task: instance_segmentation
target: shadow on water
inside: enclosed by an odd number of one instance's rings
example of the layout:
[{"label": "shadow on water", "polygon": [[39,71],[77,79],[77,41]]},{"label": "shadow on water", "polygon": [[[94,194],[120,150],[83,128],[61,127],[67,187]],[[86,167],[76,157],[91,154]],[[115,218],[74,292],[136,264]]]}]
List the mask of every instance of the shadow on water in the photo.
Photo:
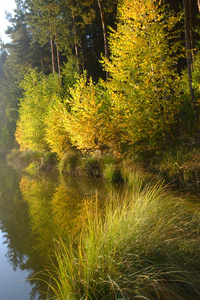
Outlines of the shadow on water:
[{"label": "shadow on water", "polygon": [[[19,175],[19,173],[7,164],[5,156],[0,156],[0,229],[4,236],[4,242],[7,246],[7,250],[6,259],[13,268],[13,272],[18,269],[27,272],[29,278],[36,274],[42,279],[44,279],[40,273],[49,263],[49,258],[53,250],[54,240],[60,237],[65,238],[69,232],[75,230],[77,217],[84,201],[92,201],[98,193],[98,199],[104,199],[111,189],[111,185],[106,185],[100,180],[94,180],[87,178],[78,178],[69,176],[65,178],[59,178],[58,174],[45,174],[33,176],[26,174]],[[30,299],[46,299],[47,285],[41,280],[30,280]],[[11,290],[12,288],[12,281],[9,284]],[[25,297],[18,300],[28,300]]]}]

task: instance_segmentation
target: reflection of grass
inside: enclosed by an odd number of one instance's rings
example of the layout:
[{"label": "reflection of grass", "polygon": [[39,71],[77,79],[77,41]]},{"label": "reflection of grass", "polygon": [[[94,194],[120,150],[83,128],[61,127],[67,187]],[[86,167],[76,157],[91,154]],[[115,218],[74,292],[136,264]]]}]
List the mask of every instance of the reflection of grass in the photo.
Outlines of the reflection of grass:
[{"label": "reflection of grass", "polygon": [[168,192],[161,184],[147,185],[142,189],[142,183],[139,188],[133,188],[121,197],[113,195],[108,200],[103,210],[99,210],[97,202],[87,202],[83,210],[79,232],[67,245],[61,241],[57,243],[55,253],[57,261],[48,272],[51,279],[50,289],[55,293],[55,299],[120,299],[164,299],[168,300],[187,299],[200,299],[200,260],[199,213],[194,214],[185,203]]}]

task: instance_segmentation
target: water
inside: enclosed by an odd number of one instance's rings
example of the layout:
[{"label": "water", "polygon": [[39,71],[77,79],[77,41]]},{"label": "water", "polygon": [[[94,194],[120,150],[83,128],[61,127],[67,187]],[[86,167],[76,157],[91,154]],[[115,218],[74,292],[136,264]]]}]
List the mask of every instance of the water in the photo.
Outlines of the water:
[{"label": "water", "polygon": [[28,271],[24,270],[24,271],[19,268],[14,268],[10,262],[9,263],[8,255],[9,249],[7,246],[7,239],[0,230],[0,264],[1,268],[0,275],[0,296],[2,300],[16,299],[17,300],[26,300],[30,298],[30,294],[32,289],[29,283],[25,280],[28,276]]},{"label": "water", "polygon": [[[50,262],[54,245],[54,240],[61,236],[64,239],[67,233],[73,230],[74,226],[79,220],[78,216],[81,212],[82,205],[84,201],[91,201],[95,198],[97,193],[100,199],[105,198],[111,187],[106,185],[99,180],[91,180],[87,178],[77,178],[73,177],[63,178],[59,178],[57,174],[48,174],[38,175],[34,177],[26,174],[20,173],[6,163],[6,159],[1,158],[0,161],[0,300],[42,300],[47,299],[47,293],[48,287],[41,279],[48,280],[41,273]],[[38,279],[31,279],[36,274]]]},{"label": "water", "polygon": [[20,177],[11,167],[7,165],[5,158],[1,158],[0,161],[0,300],[18,300],[39,299],[36,291],[35,296],[31,296],[33,289],[33,285],[26,280],[31,273],[29,269],[25,267],[28,260],[27,252],[25,248],[27,237],[30,233],[31,229],[27,221],[27,204],[23,201],[19,186]]}]

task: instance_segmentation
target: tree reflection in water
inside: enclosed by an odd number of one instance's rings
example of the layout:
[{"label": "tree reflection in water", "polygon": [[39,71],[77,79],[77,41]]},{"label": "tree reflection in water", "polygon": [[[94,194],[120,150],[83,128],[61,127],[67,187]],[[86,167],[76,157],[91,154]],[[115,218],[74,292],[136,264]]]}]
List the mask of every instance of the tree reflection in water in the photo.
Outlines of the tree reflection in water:
[{"label": "tree reflection in water", "polygon": [[15,170],[2,161],[1,163],[0,182],[0,217],[1,229],[6,236],[6,241],[8,248],[7,257],[14,269],[28,270],[30,279],[36,274],[35,279],[29,281],[33,288],[29,299],[46,299],[47,287],[41,279],[46,279],[41,272],[50,262],[50,258],[53,252],[54,241],[60,237],[65,240],[70,231],[74,231],[76,226],[76,221],[81,219],[76,217],[81,210],[81,204],[85,198],[92,199],[94,194],[98,193],[98,198],[108,193],[111,187],[107,187],[100,181],[89,180],[88,178],[79,178],[69,177],[65,179],[59,178],[54,174],[53,178],[47,174],[39,175],[32,177],[28,175],[19,176]]}]

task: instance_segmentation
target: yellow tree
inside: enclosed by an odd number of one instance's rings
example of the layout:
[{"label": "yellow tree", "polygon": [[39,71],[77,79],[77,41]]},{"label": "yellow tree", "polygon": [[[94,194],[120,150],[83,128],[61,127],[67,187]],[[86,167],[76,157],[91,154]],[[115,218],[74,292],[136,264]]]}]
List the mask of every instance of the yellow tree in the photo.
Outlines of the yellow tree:
[{"label": "yellow tree", "polygon": [[47,143],[50,147],[51,151],[56,153],[60,159],[64,154],[71,146],[71,142],[69,137],[69,133],[66,130],[64,124],[65,115],[67,114],[67,110],[66,107],[62,101],[62,99],[57,95],[54,96],[54,101],[53,101],[49,104],[47,113],[45,118],[45,122],[46,126],[45,129],[45,139]]},{"label": "yellow tree", "polygon": [[172,135],[172,131],[175,121],[175,116],[178,112],[180,103],[176,85],[178,80],[178,75],[176,72],[177,55],[176,54],[178,45],[173,40],[175,34],[173,31],[174,26],[178,20],[178,17],[168,11],[155,0],[124,0],[119,7],[119,23],[116,31],[113,30],[109,41],[111,52],[110,60],[104,59],[105,70],[110,73],[110,79],[107,83],[107,87],[111,96],[111,100],[115,124],[118,129],[121,138],[121,142],[130,145],[143,145],[146,147],[155,147],[159,139],[165,140],[167,136]]},{"label": "yellow tree", "polygon": [[113,137],[116,133],[114,124],[111,121],[112,115],[112,111],[110,111],[110,105],[105,91],[102,87],[100,83],[96,85],[90,80],[88,83],[85,75],[82,75],[71,91],[71,96],[68,100],[68,104],[70,105],[70,111],[64,115],[64,126],[66,130],[69,134],[72,144],[82,151],[92,151],[96,149],[100,149],[101,150],[106,147],[112,147],[113,143]]}]

